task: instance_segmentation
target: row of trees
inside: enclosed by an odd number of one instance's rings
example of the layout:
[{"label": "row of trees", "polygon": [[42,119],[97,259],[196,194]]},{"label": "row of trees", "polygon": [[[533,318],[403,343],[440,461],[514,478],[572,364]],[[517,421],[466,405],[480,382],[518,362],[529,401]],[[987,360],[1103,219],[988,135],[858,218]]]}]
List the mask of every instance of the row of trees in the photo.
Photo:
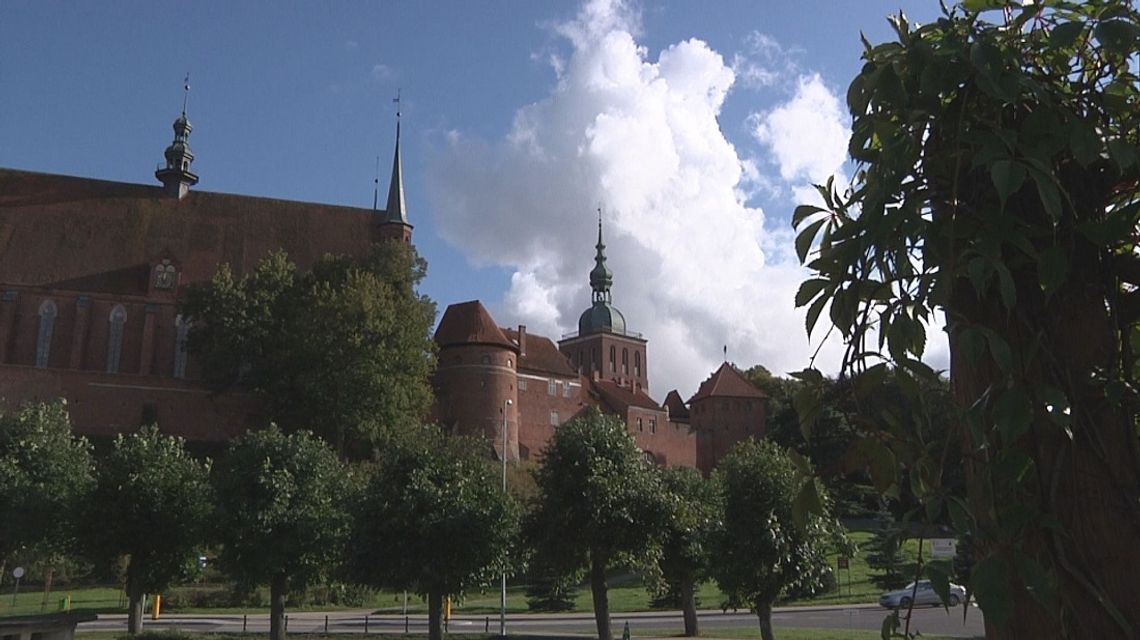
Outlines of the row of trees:
[{"label": "row of trees", "polygon": [[108,451],[94,455],[86,440],[73,436],[63,403],[32,405],[0,415],[0,559],[31,553],[81,556],[101,566],[123,563],[131,634],[141,630],[144,594],[162,592],[191,574],[204,547],[215,548],[221,568],[240,584],[270,586],[272,638],[282,639],[286,597],[322,580],[416,592],[429,601],[430,638],[440,639],[443,603],[503,574],[537,568],[563,580],[589,577],[600,639],[611,640],[606,575],[619,567],[649,570],[657,577],[658,588],[680,594],[688,636],[697,634],[694,592],[699,581],[716,578],[729,599],[722,605],[755,609],[765,638],[771,638],[771,604],[784,593],[814,593],[822,588],[827,567],[825,552],[846,542],[836,522],[798,507],[806,464],[772,443],[744,442],[708,481],[689,469],[661,470],[646,462],[619,420],[593,412],[562,427],[544,452],[544,465],[534,472],[535,494],[526,506],[501,489],[494,464],[483,455],[486,446],[424,426],[395,438],[368,463],[344,463],[330,446],[307,431],[286,433],[274,426],[239,437],[216,463],[189,455],[180,440],[151,427],[117,437]]}]

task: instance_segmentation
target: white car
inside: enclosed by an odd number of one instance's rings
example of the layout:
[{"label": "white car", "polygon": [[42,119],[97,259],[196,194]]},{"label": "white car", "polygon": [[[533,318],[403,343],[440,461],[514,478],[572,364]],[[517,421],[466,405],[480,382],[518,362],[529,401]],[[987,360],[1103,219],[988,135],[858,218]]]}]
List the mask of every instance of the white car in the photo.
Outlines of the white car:
[{"label": "white car", "polygon": [[[917,589],[914,582],[899,590],[888,592],[881,595],[879,605],[891,609],[905,609],[913,605],[926,605],[943,606],[942,601],[929,580],[922,580],[917,582]],[[951,583],[949,587],[948,601],[944,604],[951,607],[955,607],[965,600],[965,587]]]}]

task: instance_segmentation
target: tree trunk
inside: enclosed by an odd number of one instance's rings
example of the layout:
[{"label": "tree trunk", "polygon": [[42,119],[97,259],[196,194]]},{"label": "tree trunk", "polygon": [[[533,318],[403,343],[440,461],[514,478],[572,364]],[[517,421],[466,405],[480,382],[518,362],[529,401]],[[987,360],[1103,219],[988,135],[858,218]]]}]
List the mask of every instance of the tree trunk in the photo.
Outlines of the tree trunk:
[{"label": "tree trunk", "polygon": [[606,561],[591,554],[590,579],[592,598],[598,636],[599,640],[612,640],[612,634],[608,602],[608,587],[605,574],[606,568]]},{"label": "tree trunk", "polygon": [[772,609],[771,602],[760,602],[755,605],[755,610],[758,617],[761,640],[775,640],[771,622],[771,615]]},{"label": "tree trunk", "polygon": [[684,635],[688,637],[695,637],[699,635],[697,614],[695,600],[695,587],[694,580],[690,579],[683,579],[680,583],[680,595],[684,624]]},{"label": "tree trunk", "polygon": [[430,591],[428,595],[429,617],[429,640],[442,640],[442,620],[443,598],[442,593],[435,591]]},{"label": "tree trunk", "polygon": [[[999,558],[1007,577],[1004,589],[1010,600],[1009,620],[1000,627],[994,615],[986,614],[987,638],[1140,638],[1140,598],[1136,590],[1136,576],[1140,574],[1140,555],[1135,542],[1140,536],[1140,472],[1135,425],[1128,409],[1109,399],[1104,386],[1092,373],[1118,370],[1118,333],[1105,302],[1111,298],[1101,255],[1078,238],[1071,262],[1069,283],[1048,300],[1042,295],[1035,271],[1015,270],[1017,307],[1009,313],[993,299],[980,299],[967,279],[956,282],[947,311],[953,391],[963,410],[991,393],[991,407],[1010,379],[1033,394],[1046,387],[1062,391],[1068,397],[1071,435],[1054,423],[1037,397],[1028,431],[1010,444],[995,432],[992,410],[980,418],[988,442],[1002,442],[1000,450],[974,441],[979,425],[961,427],[969,500],[977,522],[977,555]],[[1015,364],[1013,373],[1004,372],[991,357],[970,359],[960,339],[965,328],[984,326],[1010,344]],[[1022,568],[1029,559],[1057,577],[1057,593],[1042,604]],[[1025,455],[1034,463],[1019,481],[998,481],[1000,471],[1010,460],[994,457],[1009,450]],[[1025,520],[1025,507],[1036,520]],[[1059,530],[1044,524],[1055,520]]]},{"label": "tree trunk", "polygon": [[285,640],[286,635],[285,624],[285,601],[287,593],[287,576],[283,573],[278,573],[270,580],[270,640]]},{"label": "tree trunk", "polygon": [[129,581],[127,586],[128,600],[128,609],[127,630],[128,634],[132,635],[140,633],[143,627],[145,593],[137,586],[136,581]]}]

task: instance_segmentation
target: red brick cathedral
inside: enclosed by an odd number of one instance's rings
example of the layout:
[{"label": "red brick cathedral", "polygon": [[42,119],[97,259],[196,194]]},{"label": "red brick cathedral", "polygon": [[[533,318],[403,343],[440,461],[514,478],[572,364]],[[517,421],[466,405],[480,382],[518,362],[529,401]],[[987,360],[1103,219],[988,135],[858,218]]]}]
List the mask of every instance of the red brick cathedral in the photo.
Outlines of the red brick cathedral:
[{"label": "red brick cathedral", "polygon": [[[188,284],[208,281],[224,262],[241,278],[269,253],[282,248],[303,269],[327,253],[363,255],[374,242],[412,241],[403,190],[399,124],[386,209],[367,209],[198,191],[189,139],[192,127],[184,112],[174,121],[174,139],[165,151],[165,164],[154,173],[159,185],[139,185],[0,168],[0,399],[9,404],[66,397],[77,432],[99,438],[157,421],[163,430],[202,444],[218,444],[263,421],[255,398],[240,394],[215,395],[205,387],[186,348],[187,327],[176,305]],[[625,318],[611,303],[612,272],[607,266],[600,222],[594,267],[589,275],[593,302],[580,316],[578,331],[557,341],[518,329],[501,329],[478,300],[448,306],[434,336],[441,350],[434,382],[437,400],[433,418],[457,432],[483,434],[493,441],[496,454],[515,460],[534,460],[556,428],[592,405],[622,418],[645,455],[658,464],[694,466],[707,473],[735,442],[765,433],[765,396],[727,362],[708,378],[687,404],[672,390],[661,405],[649,395],[647,339],[627,329]]]}]

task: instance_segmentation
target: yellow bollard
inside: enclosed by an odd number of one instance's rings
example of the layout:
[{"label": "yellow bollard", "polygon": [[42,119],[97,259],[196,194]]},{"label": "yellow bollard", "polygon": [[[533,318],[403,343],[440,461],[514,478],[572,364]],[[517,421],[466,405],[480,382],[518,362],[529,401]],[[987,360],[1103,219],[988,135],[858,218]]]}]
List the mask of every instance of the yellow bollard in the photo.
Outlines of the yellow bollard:
[{"label": "yellow bollard", "polygon": [[162,596],[160,595],[155,595],[154,600],[152,614],[152,620],[159,620],[161,612]]},{"label": "yellow bollard", "polygon": [[445,602],[444,611],[444,616],[443,614],[444,621],[450,621],[451,615],[452,604],[450,596],[448,597]]}]

